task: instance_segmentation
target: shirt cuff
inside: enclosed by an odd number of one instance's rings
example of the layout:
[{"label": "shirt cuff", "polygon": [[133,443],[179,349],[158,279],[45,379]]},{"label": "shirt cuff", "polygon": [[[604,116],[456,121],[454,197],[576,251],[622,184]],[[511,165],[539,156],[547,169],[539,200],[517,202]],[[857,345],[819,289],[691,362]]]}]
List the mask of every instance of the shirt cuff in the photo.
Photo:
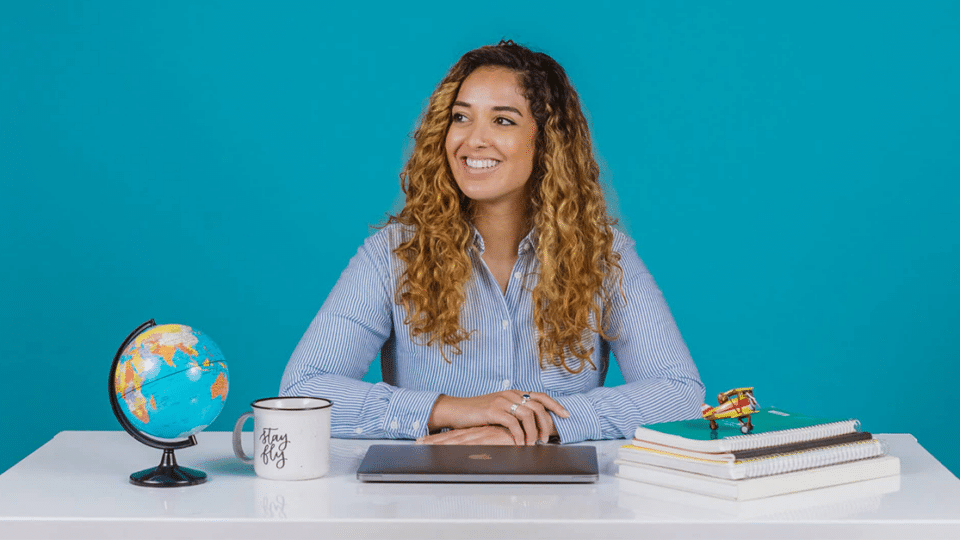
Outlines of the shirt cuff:
[{"label": "shirt cuff", "polygon": [[581,395],[576,394],[565,396],[557,396],[553,398],[559,403],[571,414],[565,419],[551,413],[557,431],[563,444],[592,440],[599,440],[603,438],[599,416],[588,399]]},{"label": "shirt cuff", "polygon": [[420,391],[398,388],[392,394],[386,410],[383,429],[387,438],[398,439],[415,439],[426,435],[429,418],[434,405],[440,394],[439,392],[425,391]]}]

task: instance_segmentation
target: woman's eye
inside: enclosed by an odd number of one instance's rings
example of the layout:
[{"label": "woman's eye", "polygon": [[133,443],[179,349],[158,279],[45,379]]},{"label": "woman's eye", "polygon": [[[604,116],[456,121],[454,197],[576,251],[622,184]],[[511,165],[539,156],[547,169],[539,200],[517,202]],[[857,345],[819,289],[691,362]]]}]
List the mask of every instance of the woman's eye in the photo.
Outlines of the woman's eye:
[{"label": "woman's eye", "polygon": [[465,120],[465,116],[461,113],[456,112],[458,113],[453,113],[452,118],[453,122],[461,122]]},{"label": "woman's eye", "polygon": [[499,117],[494,121],[499,124],[507,126],[508,125],[516,125],[516,123],[510,119],[505,117]]}]

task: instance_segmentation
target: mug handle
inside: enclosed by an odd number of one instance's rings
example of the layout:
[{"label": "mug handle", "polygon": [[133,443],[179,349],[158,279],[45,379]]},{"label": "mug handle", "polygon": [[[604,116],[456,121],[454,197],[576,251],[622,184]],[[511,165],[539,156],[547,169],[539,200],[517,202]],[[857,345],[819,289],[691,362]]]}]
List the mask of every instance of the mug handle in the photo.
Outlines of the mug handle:
[{"label": "mug handle", "polygon": [[253,464],[255,460],[251,457],[248,457],[243,451],[241,439],[241,433],[243,425],[248,418],[252,417],[254,413],[252,411],[248,411],[239,417],[235,425],[233,433],[233,449],[236,456],[238,458],[245,463],[249,464]]}]

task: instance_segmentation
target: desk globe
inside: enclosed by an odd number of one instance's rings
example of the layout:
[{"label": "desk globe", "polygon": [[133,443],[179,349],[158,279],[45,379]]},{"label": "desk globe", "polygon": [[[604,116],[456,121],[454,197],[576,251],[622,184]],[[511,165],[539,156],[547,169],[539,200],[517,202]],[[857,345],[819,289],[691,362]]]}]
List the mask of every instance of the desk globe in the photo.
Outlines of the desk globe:
[{"label": "desk globe", "polygon": [[201,484],[207,479],[204,472],[177,466],[174,450],[196,445],[195,434],[210,425],[222,411],[227,396],[229,384],[227,364],[219,347],[205,334],[188,326],[175,324],[158,325],[152,319],[131,332],[116,353],[110,370],[109,387],[111,406],[116,417],[125,430],[139,442],[164,451],[160,466],[131,474],[130,481],[136,485],[156,487],[175,487]]}]

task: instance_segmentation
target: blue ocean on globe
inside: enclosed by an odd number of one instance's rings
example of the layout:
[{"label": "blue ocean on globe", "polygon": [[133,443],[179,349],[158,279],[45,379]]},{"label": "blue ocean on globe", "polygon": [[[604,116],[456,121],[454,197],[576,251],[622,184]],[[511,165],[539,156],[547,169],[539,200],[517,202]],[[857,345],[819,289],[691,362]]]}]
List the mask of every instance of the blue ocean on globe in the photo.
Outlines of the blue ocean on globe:
[{"label": "blue ocean on globe", "polygon": [[162,439],[178,439],[195,434],[210,425],[222,411],[228,393],[229,381],[227,365],[219,347],[205,334],[186,325],[168,324],[150,327],[139,335],[123,350],[114,375],[117,400],[124,415],[136,429],[150,436]]}]

